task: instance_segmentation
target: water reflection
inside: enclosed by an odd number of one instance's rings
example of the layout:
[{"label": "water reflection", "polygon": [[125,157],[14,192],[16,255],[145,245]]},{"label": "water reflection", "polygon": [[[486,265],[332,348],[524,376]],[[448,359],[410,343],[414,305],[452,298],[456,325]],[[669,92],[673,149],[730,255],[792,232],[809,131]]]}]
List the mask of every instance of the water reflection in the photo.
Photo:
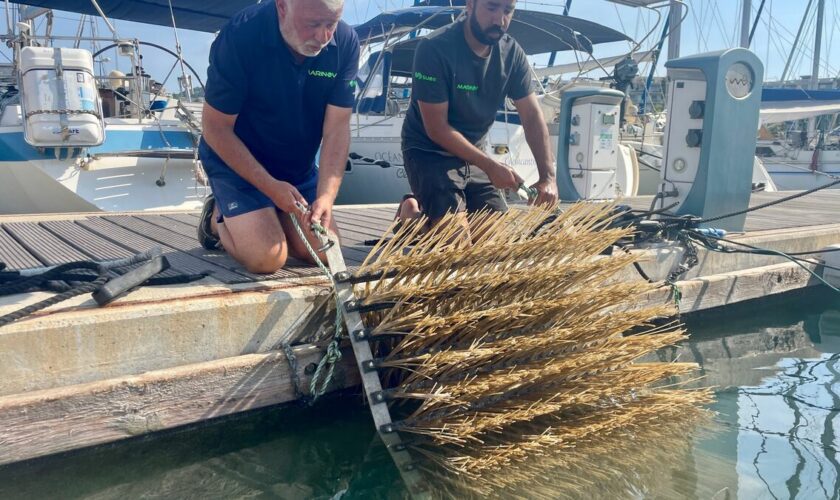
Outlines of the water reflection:
[{"label": "water reflection", "polygon": [[743,333],[724,336],[716,335],[726,327],[697,328],[693,340],[675,353],[682,360],[693,359],[700,363],[706,377],[703,383],[719,387],[716,409],[723,430],[696,446],[698,455],[716,456],[735,463],[713,474],[703,473],[705,491],[716,490],[719,497],[755,499],[838,498],[840,489],[840,466],[837,455],[837,414],[840,409],[840,311],[832,307],[817,313],[800,311],[792,318],[789,311],[769,318],[761,315],[735,325]]},{"label": "water reflection", "polygon": [[[712,409],[717,412],[715,430],[698,439],[688,440],[689,428],[679,437],[655,433],[637,449],[618,444],[593,455],[590,471],[546,473],[544,481],[526,485],[519,497],[572,498],[803,499],[840,497],[840,459],[837,455],[840,397],[840,303],[817,303],[810,297],[783,306],[741,310],[736,317],[709,316],[689,321],[690,343],[659,354],[659,360],[695,361],[701,365],[703,377],[693,385],[717,387],[717,399]],[[73,498],[96,499],[153,498],[308,498],[331,499],[403,498],[407,496],[384,448],[376,437],[367,410],[355,395],[309,409],[274,409],[220,422],[206,427],[70,455],[0,468],[0,498]]]}]

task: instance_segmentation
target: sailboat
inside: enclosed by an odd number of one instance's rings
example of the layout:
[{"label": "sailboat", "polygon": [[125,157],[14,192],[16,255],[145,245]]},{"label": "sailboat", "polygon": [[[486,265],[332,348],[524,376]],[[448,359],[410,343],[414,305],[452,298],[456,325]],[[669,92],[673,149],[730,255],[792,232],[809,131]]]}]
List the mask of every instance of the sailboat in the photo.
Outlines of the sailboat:
[{"label": "sailboat", "polygon": [[[200,103],[191,102],[192,79],[202,82],[182,56],[178,41],[175,51],[149,41],[121,39],[108,17],[203,31],[217,31],[229,16],[253,2],[237,0],[209,6],[194,0],[167,0],[155,3],[133,0],[29,0],[26,7],[5,1],[8,30],[3,39],[14,51],[14,62],[0,66],[0,214],[67,212],[198,209],[209,190],[196,159],[195,148],[200,132]],[[101,37],[94,31],[84,33],[84,17],[76,36],[60,36],[52,33],[52,9],[74,12],[105,23],[111,36]],[[143,69],[142,58],[155,52],[172,57],[173,69],[180,67],[179,96],[166,91],[165,82],[155,82]],[[97,74],[94,60],[111,49],[130,71]],[[93,140],[81,138],[89,126]],[[87,46],[99,43],[106,46],[95,49]],[[77,90],[84,99],[73,99]]]},{"label": "sailboat", "polygon": [[[437,2],[429,2],[425,5],[384,12],[355,28],[364,46],[365,59],[362,63],[359,75],[359,98],[351,123],[351,150],[344,181],[336,203],[345,204],[396,202],[410,190],[403,166],[400,136],[403,122],[410,98],[411,79],[414,51],[424,36],[454,22],[463,13],[463,7]],[[630,40],[627,35],[590,21],[553,13],[516,9],[509,31],[529,56],[575,50],[591,58],[582,64],[591,63],[594,45]],[[523,129],[512,103],[508,102],[497,112],[497,118],[488,134],[486,153],[497,161],[510,165],[529,183],[537,182],[538,174],[535,161],[525,140]],[[621,145],[617,179],[622,179],[607,196],[636,195],[639,166],[631,147]],[[537,93],[552,136],[552,145],[557,143],[558,126],[556,119],[560,109],[559,93],[540,86],[546,75],[534,74],[534,82],[541,87]]]},{"label": "sailboat", "polygon": [[[836,89],[836,82],[828,89],[820,87],[820,58],[824,25],[825,0],[810,1],[805,10],[797,37],[793,44],[780,82],[764,89],[761,114],[762,132],[757,145],[757,153],[778,188],[785,190],[804,190],[818,188],[840,178],[840,131],[833,125],[840,114],[840,90]],[[800,49],[798,42],[808,18],[813,18],[815,32],[811,75],[794,82],[785,80],[793,58]],[[774,124],[777,134],[772,134],[768,131]],[[817,128],[817,121],[825,126]]]}]

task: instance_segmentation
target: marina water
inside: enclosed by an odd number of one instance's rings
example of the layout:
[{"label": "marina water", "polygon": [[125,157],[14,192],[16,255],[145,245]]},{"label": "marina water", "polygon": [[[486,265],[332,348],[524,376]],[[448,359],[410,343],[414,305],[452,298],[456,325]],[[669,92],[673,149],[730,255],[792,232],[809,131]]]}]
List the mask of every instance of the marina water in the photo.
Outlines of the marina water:
[{"label": "marina water", "polygon": [[[694,386],[709,385],[716,388],[716,423],[674,463],[659,464],[661,473],[652,484],[632,480],[635,466],[629,458],[627,471],[615,471],[627,498],[662,498],[665,493],[687,499],[835,498],[840,487],[840,459],[837,455],[840,400],[840,300],[822,288],[802,296],[740,306],[730,313],[713,312],[686,320],[691,339],[687,344],[659,355],[664,360],[695,361],[701,365],[703,378],[693,382]],[[82,498],[86,499],[165,498],[261,498],[302,499],[406,498],[399,476],[375,433],[368,411],[359,394],[349,393],[320,402],[314,407],[288,406],[257,411],[203,425],[111,445],[0,468],[0,499]],[[596,498],[600,489],[614,491],[617,485],[595,482],[589,487]],[[557,496],[569,494],[562,484],[557,486]]]}]

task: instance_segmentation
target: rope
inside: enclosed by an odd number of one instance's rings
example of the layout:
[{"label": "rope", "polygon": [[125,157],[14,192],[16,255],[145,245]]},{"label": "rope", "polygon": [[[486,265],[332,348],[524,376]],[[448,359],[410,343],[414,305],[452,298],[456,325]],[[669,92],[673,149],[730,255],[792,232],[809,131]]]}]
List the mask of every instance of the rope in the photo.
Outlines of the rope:
[{"label": "rope", "polygon": [[[85,268],[90,269],[90,264],[96,265],[99,275],[94,281],[76,286],[64,292],[34,304],[22,308],[0,317],[0,327],[1,327],[26,317],[36,312],[79,295],[90,292],[94,292],[108,281],[108,270],[103,266],[88,262],[81,262],[65,265],[67,266],[76,265],[76,268]],[[40,276],[24,279],[22,282],[4,286],[2,290],[16,289],[24,285],[28,288],[32,287],[32,282],[39,280],[46,281],[50,278],[45,279]]]},{"label": "rope", "polygon": [[523,192],[527,200],[531,201],[537,198],[538,194],[537,189],[526,186],[524,183],[519,185],[518,190]]},{"label": "rope", "polygon": [[[330,270],[323,264],[316,251],[310,244],[299,224],[295,216],[290,216],[295,230],[316,264],[332,284],[336,310],[333,339],[327,347],[327,351],[318,364],[310,384],[310,393],[311,399],[310,403],[314,403],[317,399],[325,393],[332,380],[336,363],[341,359],[342,355],[340,348],[340,344],[343,322],[342,305],[336,292],[337,284]],[[310,227],[313,232],[326,237],[328,232],[321,224],[311,223]],[[309,208],[297,203],[298,207],[305,215],[310,213]],[[320,382],[324,369],[328,365],[325,378]],[[327,247],[336,242],[328,241]]]},{"label": "rope", "polygon": [[[11,295],[27,292],[31,289],[40,287],[44,283],[66,277],[71,270],[88,270],[95,271],[99,276],[108,269],[100,264],[88,261],[79,261],[60,265],[46,271],[38,275],[23,277],[16,273],[12,275],[16,280],[0,285],[0,296]],[[71,273],[70,277],[81,278],[81,275],[72,275]]]},{"label": "rope", "polygon": [[814,278],[827,286],[835,292],[840,293],[840,289],[835,287],[809,268],[804,264],[818,265],[822,265],[817,262],[813,262],[795,257],[789,254],[780,251],[755,247],[747,244],[708,235],[704,235],[693,231],[688,230],[684,233],[693,240],[699,243],[710,250],[722,253],[733,253],[738,251],[736,250],[727,248],[719,244],[715,245],[710,243],[709,240],[713,240],[718,242],[722,241],[731,244],[743,246],[754,250],[754,252],[739,251],[743,253],[754,253],[764,255],[776,255],[788,259],[807,272]]},{"label": "rope", "polygon": [[698,223],[709,223],[736,216],[748,213],[782,203],[808,195],[818,191],[832,187],[840,184],[840,178],[834,181],[803,192],[799,193],[777,200],[772,201],[743,210],[736,212],[698,221]]},{"label": "rope", "polygon": [[[152,249],[126,258],[103,262],[81,261],[68,263],[45,269],[38,274],[26,276],[23,272],[11,272],[5,277],[0,274],[0,296],[27,292],[33,289],[39,290],[45,287],[49,290],[62,292],[40,302],[27,306],[0,317],[0,327],[22,319],[38,311],[82,294],[95,292],[109,281],[109,272],[113,269],[132,266],[152,259],[161,255],[161,248]],[[204,275],[187,275],[185,276],[155,278],[162,281],[177,281],[194,278],[199,279]],[[98,274],[95,279],[90,275],[69,273],[74,270],[85,270],[94,271]],[[72,286],[62,283],[66,281],[73,282]],[[11,278],[8,282],[4,283],[4,278]]]},{"label": "rope", "polygon": [[282,349],[283,349],[290,367],[291,375],[296,398],[299,400],[306,401],[306,397],[301,390],[301,384],[300,377],[298,373],[298,365],[296,356],[294,353],[290,344],[285,341],[282,345]]}]

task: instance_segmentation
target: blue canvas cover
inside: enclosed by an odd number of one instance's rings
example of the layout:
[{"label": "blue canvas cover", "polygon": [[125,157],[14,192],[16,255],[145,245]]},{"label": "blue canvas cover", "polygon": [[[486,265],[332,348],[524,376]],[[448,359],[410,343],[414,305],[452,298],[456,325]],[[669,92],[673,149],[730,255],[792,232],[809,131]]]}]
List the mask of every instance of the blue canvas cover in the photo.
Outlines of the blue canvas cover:
[{"label": "blue canvas cover", "polygon": [[[176,22],[178,28],[208,32],[218,31],[232,15],[246,7],[258,2],[255,0],[171,0]],[[98,0],[99,5],[108,18],[158,25],[172,26],[168,0]],[[90,0],[9,0],[15,3],[98,16],[97,12]]]}]

